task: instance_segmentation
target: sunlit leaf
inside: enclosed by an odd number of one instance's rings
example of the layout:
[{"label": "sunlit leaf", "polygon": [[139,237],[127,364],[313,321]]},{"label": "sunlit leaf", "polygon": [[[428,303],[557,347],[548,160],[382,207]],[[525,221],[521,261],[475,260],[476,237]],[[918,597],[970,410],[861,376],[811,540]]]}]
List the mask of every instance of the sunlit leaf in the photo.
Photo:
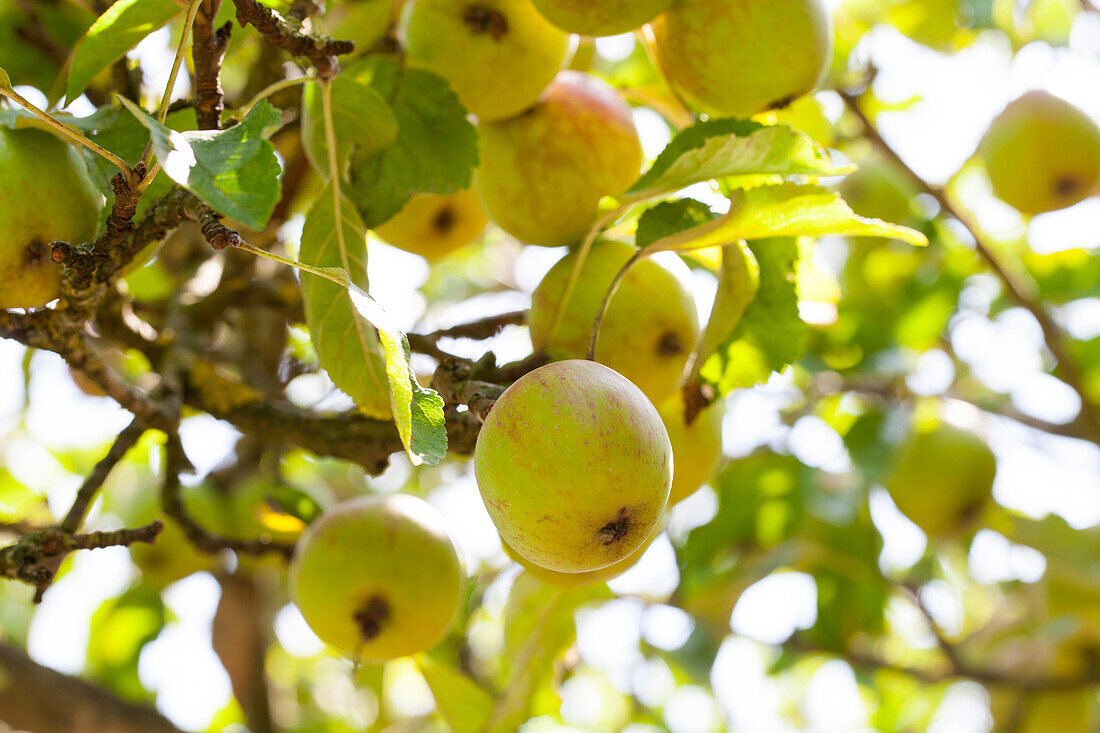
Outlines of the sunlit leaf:
[{"label": "sunlit leaf", "polygon": [[71,60],[66,88],[66,105],[80,96],[91,80],[97,73],[119,59],[148,35],[159,28],[180,11],[180,7],[170,0],[117,0],[94,22],[78,45]]},{"label": "sunlit leaf", "polygon": [[256,105],[241,123],[223,131],[178,132],[156,121],[132,102],[120,97],[121,101],[150,132],[157,158],[168,177],[190,191],[221,214],[232,217],[256,231],[264,228],[279,197],[281,169],[275,155],[274,146],[266,139],[282,125],[280,112],[264,100]]}]

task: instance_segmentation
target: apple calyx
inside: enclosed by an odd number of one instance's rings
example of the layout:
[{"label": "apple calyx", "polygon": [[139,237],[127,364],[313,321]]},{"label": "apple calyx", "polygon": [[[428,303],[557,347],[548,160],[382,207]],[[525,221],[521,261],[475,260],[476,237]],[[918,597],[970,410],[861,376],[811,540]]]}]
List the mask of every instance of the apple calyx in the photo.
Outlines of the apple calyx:
[{"label": "apple calyx", "polygon": [[495,41],[500,41],[507,33],[509,29],[508,21],[505,15],[497,10],[478,5],[469,5],[466,10],[462,20],[475,33],[489,33]]}]

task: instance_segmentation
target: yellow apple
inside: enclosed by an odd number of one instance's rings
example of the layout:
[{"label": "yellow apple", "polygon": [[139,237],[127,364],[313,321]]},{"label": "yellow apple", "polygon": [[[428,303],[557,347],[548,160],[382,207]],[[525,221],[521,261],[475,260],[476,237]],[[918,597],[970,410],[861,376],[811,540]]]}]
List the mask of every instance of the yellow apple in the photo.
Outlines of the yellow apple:
[{"label": "yellow apple", "polygon": [[473,190],[468,189],[452,195],[422,194],[413,196],[395,216],[374,230],[379,237],[393,246],[422,256],[429,260],[436,260],[478,239],[488,224],[488,219],[477,195]]},{"label": "yellow apple", "polygon": [[675,470],[669,500],[670,506],[690,496],[707,482],[717,469],[722,459],[722,425],[725,412],[724,401],[719,401],[705,408],[697,414],[689,426],[685,420],[685,408],[682,392],[678,391],[659,406],[659,412],[669,435],[674,457]]},{"label": "yellow apple", "polygon": [[410,0],[403,13],[402,30],[406,55],[410,63],[426,68],[447,79],[467,109],[482,120],[497,120],[517,115],[532,106],[563,65],[569,49],[569,37],[539,14],[530,0]]},{"label": "yellow apple", "polygon": [[651,25],[657,63],[668,81],[708,111],[745,116],[771,109],[784,107],[796,99],[815,90],[824,80],[831,59],[833,35],[830,13],[824,0],[677,0],[666,12],[656,18]]},{"label": "yellow apple", "polygon": [[464,577],[456,551],[436,510],[419,498],[399,494],[386,496],[363,496],[337,504],[314,521],[300,538],[290,570],[290,595],[313,631],[321,639],[353,657],[381,661],[428,650],[446,636],[460,607]]},{"label": "yellow apple", "polygon": [[1095,122],[1080,110],[1062,99],[1044,91],[1030,91],[1012,102],[993,120],[980,145],[980,151],[995,195],[1024,214],[1036,214],[1068,207],[1088,197],[1100,182],[1100,129]]}]

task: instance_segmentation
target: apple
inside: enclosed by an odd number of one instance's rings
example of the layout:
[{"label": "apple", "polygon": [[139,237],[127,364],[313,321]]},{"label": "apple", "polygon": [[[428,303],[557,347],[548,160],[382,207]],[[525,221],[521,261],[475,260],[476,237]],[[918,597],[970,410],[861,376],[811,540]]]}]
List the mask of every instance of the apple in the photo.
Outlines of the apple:
[{"label": "apple", "polygon": [[[683,262],[671,257],[667,260],[643,259],[634,264],[613,297],[603,321],[595,355],[597,361],[617,371],[640,388],[656,405],[674,393],[699,333],[697,309],[690,291],[682,284],[691,276]],[[528,321],[532,339],[537,349],[544,350],[553,358],[581,358],[586,355],[593,323],[606,292],[615,276],[636,251],[632,245],[614,240],[600,240],[591,248],[557,330],[551,338],[550,329],[577,257],[571,252],[554,265],[534,291]],[[678,273],[668,264],[679,265],[683,272]]]},{"label": "apple", "polygon": [[463,574],[456,550],[437,511],[418,497],[397,494],[385,496],[362,496],[336,504],[311,524],[298,541],[290,570],[290,595],[313,631],[327,643],[356,658],[383,661],[429,649],[443,639],[453,623],[462,598]]},{"label": "apple", "polygon": [[0,240],[0,308],[27,308],[44,306],[59,295],[59,267],[51,259],[50,244],[57,239],[76,245],[95,237],[102,199],[88,175],[86,168],[77,151],[49,133],[32,128],[18,129],[0,128],[0,218],[3,222]]},{"label": "apple", "polygon": [[1032,215],[1068,207],[1088,197],[1100,183],[1100,127],[1082,111],[1062,99],[1044,91],[1030,91],[1010,103],[991,123],[982,140],[979,148],[995,195],[1024,214]]},{"label": "apple", "polygon": [[672,0],[534,0],[534,4],[544,16],[557,26],[569,32],[592,36],[610,36],[629,32],[647,23],[672,4]]},{"label": "apple", "polygon": [[531,107],[565,63],[570,47],[569,36],[546,20],[529,0],[409,0],[403,14],[401,30],[406,57],[411,64],[425,68],[447,79],[467,109],[482,120],[499,120],[517,115]]},{"label": "apple", "polygon": [[559,74],[533,109],[513,119],[479,124],[481,163],[476,175],[477,189],[491,219],[512,236],[524,243],[545,246],[571,245],[581,240],[596,220],[601,197],[620,195],[637,179],[644,156],[629,106],[608,83],[583,72],[568,70]]},{"label": "apple", "polygon": [[422,256],[429,260],[436,260],[478,239],[484,231],[488,223],[488,218],[476,193],[471,188],[452,195],[420,194],[413,196],[395,216],[374,230],[379,237],[393,246]]},{"label": "apple", "polygon": [[675,470],[668,505],[673,505],[686,498],[703,486],[716,471],[722,459],[722,428],[725,411],[724,402],[719,401],[705,408],[697,414],[689,426],[685,419],[685,407],[682,392],[678,391],[659,406],[659,412],[669,435],[674,457]]},{"label": "apple", "polygon": [[660,535],[667,524],[668,514],[667,509],[651,534],[638,548],[618,562],[604,568],[587,572],[571,573],[561,572],[548,569],[531,562],[515,551],[502,538],[502,543],[505,554],[532,575],[549,584],[564,588],[574,588],[606,582],[617,577],[631,568],[640,560],[655,539]]},{"label": "apple", "polygon": [[668,436],[657,412],[645,395],[625,378],[601,364],[581,359],[550,363],[523,376],[502,394],[483,423],[474,452],[475,476],[487,510],[504,542],[527,560],[549,570],[570,573],[588,572],[608,567],[631,555],[652,533],[666,505],[672,478],[672,453]]},{"label": "apple", "polygon": [[901,448],[885,485],[898,508],[929,536],[944,537],[956,534],[971,525],[990,498],[996,471],[996,458],[984,440],[972,432],[943,423],[919,425]]},{"label": "apple", "polygon": [[678,0],[667,11],[656,18],[651,25],[654,52],[659,68],[670,83],[707,111],[743,116],[783,107],[818,88],[826,77],[832,54],[833,33],[830,12],[823,0]]}]

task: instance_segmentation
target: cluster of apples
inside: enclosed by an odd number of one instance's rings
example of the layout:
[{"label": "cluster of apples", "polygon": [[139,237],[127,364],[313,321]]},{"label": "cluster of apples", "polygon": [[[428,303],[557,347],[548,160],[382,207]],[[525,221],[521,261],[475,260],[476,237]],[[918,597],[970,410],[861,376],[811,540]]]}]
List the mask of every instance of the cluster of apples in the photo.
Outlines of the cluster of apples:
[{"label": "cluster of apples", "polygon": [[481,161],[475,184],[479,196],[418,196],[375,233],[391,244],[434,259],[479,237],[489,219],[522,243],[546,246],[574,245],[596,220],[598,200],[622,193],[638,176],[643,153],[629,107],[605,81],[583,72],[566,70],[575,34],[604,37],[646,27],[659,68],[672,86],[701,109],[714,113],[746,115],[785,105],[818,87],[826,73],[833,43],[830,16],[821,0],[795,0],[778,4],[768,0],[498,0],[409,0],[404,6],[400,34],[408,61],[445,77],[478,123]]}]

